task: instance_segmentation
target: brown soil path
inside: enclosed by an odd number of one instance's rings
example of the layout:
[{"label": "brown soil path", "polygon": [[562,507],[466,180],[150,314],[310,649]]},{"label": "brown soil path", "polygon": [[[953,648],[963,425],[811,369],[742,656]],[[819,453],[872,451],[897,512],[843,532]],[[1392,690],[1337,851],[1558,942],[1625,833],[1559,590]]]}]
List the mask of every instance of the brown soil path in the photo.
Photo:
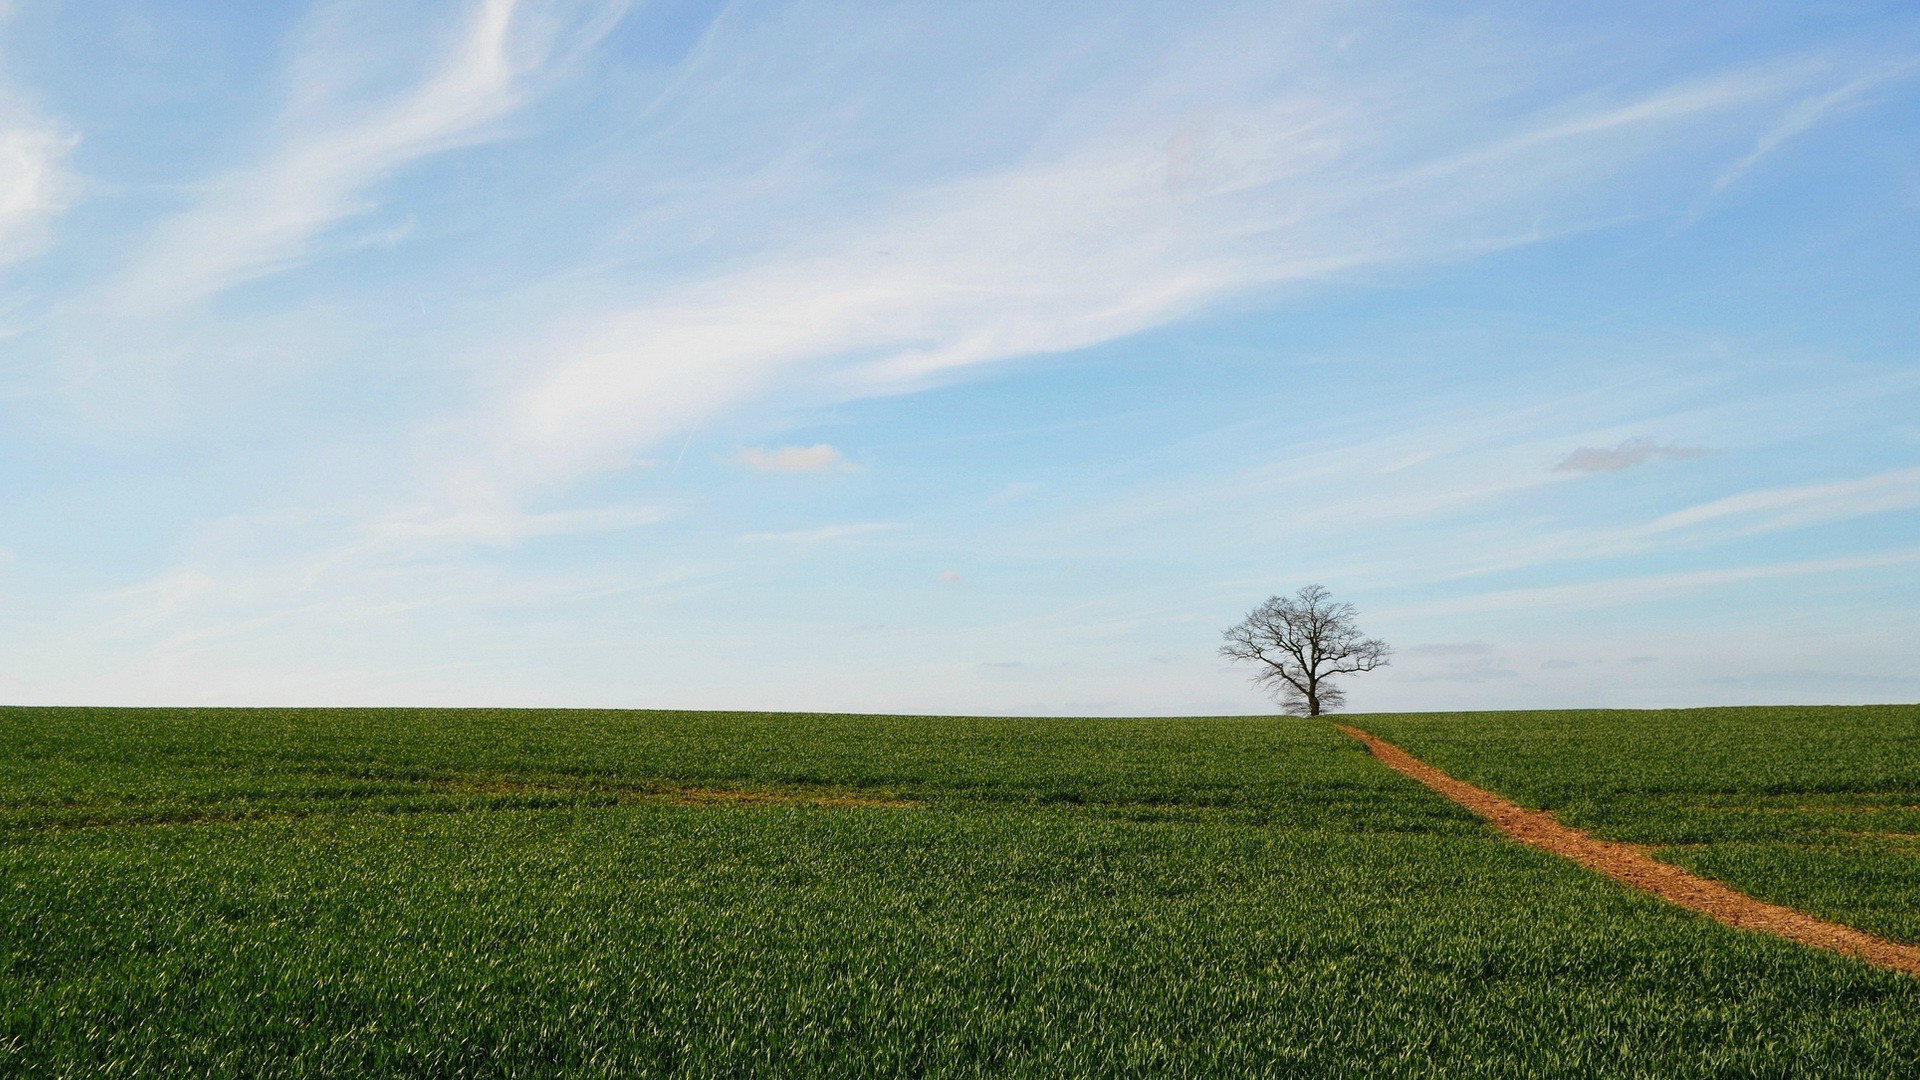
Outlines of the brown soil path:
[{"label": "brown soil path", "polygon": [[1732,927],[1774,934],[1808,945],[1853,956],[1875,965],[1920,976],[1920,946],[1894,942],[1790,908],[1756,899],[1721,884],[1651,858],[1634,845],[1597,839],[1558,822],[1549,812],[1525,809],[1491,792],[1453,778],[1387,742],[1361,730],[1336,723],[1335,728],[1363,743],[1379,761],[1483,816],[1511,838],[1561,856],[1678,905],[1706,915]]}]

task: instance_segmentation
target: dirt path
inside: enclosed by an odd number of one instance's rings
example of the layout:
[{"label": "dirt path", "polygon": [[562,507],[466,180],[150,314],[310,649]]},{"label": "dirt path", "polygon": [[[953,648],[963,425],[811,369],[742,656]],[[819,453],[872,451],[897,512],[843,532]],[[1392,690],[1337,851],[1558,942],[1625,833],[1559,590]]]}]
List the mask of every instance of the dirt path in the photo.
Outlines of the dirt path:
[{"label": "dirt path", "polygon": [[1895,943],[1847,926],[1822,920],[1800,911],[1753,898],[1714,881],[1658,861],[1633,845],[1596,839],[1579,830],[1560,824],[1547,812],[1526,809],[1488,791],[1453,778],[1387,742],[1359,729],[1336,724],[1337,729],[1363,743],[1379,761],[1483,816],[1513,839],[1555,853],[1668,901],[1709,916],[1731,927],[1774,934],[1805,944],[1849,955],[1882,967],[1920,975],[1920,946]]}]

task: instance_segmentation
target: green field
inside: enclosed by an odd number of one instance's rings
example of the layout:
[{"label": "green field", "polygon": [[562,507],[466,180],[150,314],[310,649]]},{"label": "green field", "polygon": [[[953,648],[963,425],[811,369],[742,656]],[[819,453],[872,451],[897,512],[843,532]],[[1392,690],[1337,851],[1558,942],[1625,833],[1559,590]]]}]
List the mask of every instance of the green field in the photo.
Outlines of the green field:
[{"label": "green field", "polygon": [[[618,712],[0,709],[0,1071],[24,1075],[856,1075],[1913,1076],[1920,1039],[1920,980],[1708,922],[1503,838],[1317,721],[1253,718],[1127,720],[983,719]],[[1914,807],[1920,804],[1920,707],[1351,717],[1446,769],[1606,834],[1657,842],[1686,865],[1904,940],[1919,940]]]}]

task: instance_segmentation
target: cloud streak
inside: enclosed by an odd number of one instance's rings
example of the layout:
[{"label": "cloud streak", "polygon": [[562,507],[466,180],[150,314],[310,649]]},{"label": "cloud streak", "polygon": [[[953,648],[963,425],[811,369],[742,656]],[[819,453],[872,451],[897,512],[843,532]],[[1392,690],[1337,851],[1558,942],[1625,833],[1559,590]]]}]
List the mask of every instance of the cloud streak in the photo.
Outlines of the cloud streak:
[{"label": "cloud streak", "polygon": [[1636,531],[1650,537],[1732,519],[1743,523],[1738,527],[1743,534],[1777,531],[1920,507],[1920,467],[1888,471],[1851,480],[1766,489],[1728,496],[1662,516]]},{"label": "cloud streak", "polygon": [[271,150],[253,164],[209,182],[197,206],[164,223],[111,290],[121,309],[148,315],[200,301],[247,281],[289,268],[312,254],[317,237],[338,220],[368,211],[367,189],[405,166],[427,156],[496,136],[501,122],[527,99],[529,78],[556,55],[568,31],[602,34],[621,5],[604,3],[567,21],[560,7],[531,0],[478,0],[451,42],[410,87],[368,105],[342,92],[338,84],[350,84],[356,42],[325,36],[323,51],[298,58],[292,66],[306,84],[293,86]]},{"label": "cloud streak", "polygon": [[766,532],[746,534],[740,537],[741,542],[810,545],[843,540],[897,530],[903,527],[899,523],[885,522],[862,522],[780,532]]},{"label": "cloud streak", "polygon": [[1629,605],[1746,582],[1823,574],[1837,574],[1920,564],[1920,546],[1854,556],[1628,577],[1572,585],[1492,591],[1461,598],[1383,609],[1383,614],[1396,618],[1426,617],[1507,610],[1554,610]]},{"label": "cloud streak", "polygon": [[1709,195],[1718,195],[1733,185],[1762,160],[1788,143],[1848,109],[1859,107],[1872,89],[1886,83],[1913,77],[1920,69],[1920,63],[1909,61],[1871,72],[1793,103],[1776,124],[1757,138],[1752,149],[1727,168],[1712,184]]},{"label": "cloud streak", "polygon": [[78,141],[75,136],[61,132],[50,123],[0,99],[0,267],[23,260],[40,251],[48,239],[47,223],[68,206],[75,183],[64,162]]},{"label": "cloud streak", "polygon": [[1707,546],[1727,541],[1920,508],[1920,469],[1899,469],[1853,479],[1755,490],[1709,500],[1641,523],[1556,538],[1508,552],[1496,558],[1481,558],[1458,570],[1436,576],[1429,580],[1457,580],[1549,564],[1626,557],[1664,550]]}]

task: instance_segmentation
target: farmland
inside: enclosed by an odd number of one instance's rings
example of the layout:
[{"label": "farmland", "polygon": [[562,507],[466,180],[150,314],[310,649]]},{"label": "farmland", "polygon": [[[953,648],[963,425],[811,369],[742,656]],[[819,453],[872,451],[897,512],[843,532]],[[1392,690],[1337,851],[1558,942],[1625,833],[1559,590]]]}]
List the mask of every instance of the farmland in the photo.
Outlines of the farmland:
[{"label": "farmland", "polygon": [[[341,1075],[717,1075],[756,1071],[828,1075],[1307,1074],[1342,1075],[1901,1075],[1920,1040],[1920,980],[1712,923],[1500,837],[1466,812],[1380,765],[1323,722],[1264,718],[1097,720],[455,710],[7,710],[0,724],[0,1070],[19,1074]],[[1917,940],[1920,789],[1920,708],[1350,716],[1449,772],[1759,894],[1902,940]]]}]

